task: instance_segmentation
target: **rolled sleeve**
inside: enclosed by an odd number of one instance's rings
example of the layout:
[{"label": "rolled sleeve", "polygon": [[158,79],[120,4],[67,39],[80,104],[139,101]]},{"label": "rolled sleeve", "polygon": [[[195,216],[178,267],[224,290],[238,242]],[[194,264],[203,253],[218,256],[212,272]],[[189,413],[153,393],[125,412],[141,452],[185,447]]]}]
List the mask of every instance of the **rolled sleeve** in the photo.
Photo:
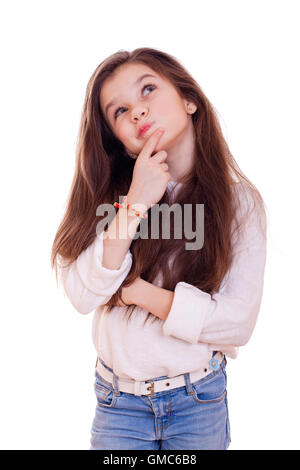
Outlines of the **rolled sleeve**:
[{"label": "rolled sleeve", "polygon": [[[262,300],[267,250],[267,220],[264,212],[259,210],[253,210],[248,218],[243,232],[234,247],[233,263],[223,280],[219,291],[211,295],[192,285],[180,281],[175,287],[173,302],[168,316],[163,326],[164,335],[171,335],[191,343],[200,342],[235,347],[243,346],[249,341],[256,323]],[[242,208],[242,212],[245,213],[246,202]]]},{"label": "rolled sleeve", "polygon": [[119,288],[130,271],[132,264],[132,253],[128,250],[119,269],[110,270],[102,265],[103,251],[103,238],[104,232],[101,232],[90,246],[82,252],[76,260],[68,267],[59,259],[60,278],[62,282],[65,292],[70,301],[77,311],[84,314],[89,313],[99,306],[104,305],[109,301],[111,297]]},{"label": "rolled sleeve", "polygon": [[99,235],[97,235],[96,240],[79,256],[75,262],[78,273],[83,283],[88,289],[96,294],[112,296],[118,289],[126,277],[131,268],[132,262],[132,255],[129,250],[127,252],[119,269],[110,269],[106,268],[102,265],[103,253],[103,237],[105,232],[104,231]]},{"label": "rolled sleeve", "polygon": [[211,304],[211,296],[192,285],[184,282],[178,282],[174,291],[174,296],[171,308],[167,318],[163,325],[163,333],[167,336],[173,336],[191,343],[196,344],[203,327],[204,321]]}]

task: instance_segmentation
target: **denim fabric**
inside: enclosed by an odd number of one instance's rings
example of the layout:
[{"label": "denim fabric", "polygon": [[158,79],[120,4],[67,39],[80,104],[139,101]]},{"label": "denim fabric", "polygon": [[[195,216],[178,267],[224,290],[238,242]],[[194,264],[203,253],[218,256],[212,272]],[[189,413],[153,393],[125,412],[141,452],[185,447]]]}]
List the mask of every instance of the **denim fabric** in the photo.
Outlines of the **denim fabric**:
[{"label": "denim fabric", "polygon": [[[115,449],[130,450],[180,450],[184,449],[197,450],[226,450],[230,442],[230,430],[227,400],[227,392],[226,360],[225,356],[219,368],[191,385],[190,374],[185,374],[185,386],[166,391],[158,392],[150,396],[139,396],[119,391],[117,375],[101,361],[104,366],[114,374],[113,384],[108,383],[95,369],[95,391],[97,404],[91,431],[91,445],[90,450],[111,450]],[[150,380],[155,381],[168,376],[161,376]]]}]

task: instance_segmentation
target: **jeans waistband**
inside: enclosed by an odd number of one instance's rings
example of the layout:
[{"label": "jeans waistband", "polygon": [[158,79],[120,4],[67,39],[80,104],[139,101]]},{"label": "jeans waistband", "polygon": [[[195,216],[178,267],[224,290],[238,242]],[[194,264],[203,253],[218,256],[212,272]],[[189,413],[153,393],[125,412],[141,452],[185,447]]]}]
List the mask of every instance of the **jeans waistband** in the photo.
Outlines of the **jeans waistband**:
[{"label": "jeans waistband", "polygon": [[98,356],[96,363],[96,369],[101,378],[105,380],[112,385],[115,392],[118,396],[120,391],[137,395],[149,395],[166,390],[171,390],[185,385],[189,394],[191,392],[191,383],[195,382],[200,379],[216,371],[226,363],[226,357],[221,353],[214,351],[211,358],[206,367],[195,372],[182,374],[175,377],[162,376],[144,381],[139,381],[131,379],[120,379],[111,368],[106,365],[102,359]]}]

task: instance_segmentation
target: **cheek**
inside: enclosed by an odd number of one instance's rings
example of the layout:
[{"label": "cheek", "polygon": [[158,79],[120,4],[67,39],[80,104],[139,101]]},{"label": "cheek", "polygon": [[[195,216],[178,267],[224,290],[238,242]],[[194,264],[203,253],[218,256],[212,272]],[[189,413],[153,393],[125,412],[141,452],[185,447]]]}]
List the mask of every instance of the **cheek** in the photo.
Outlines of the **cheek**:
[{"label": "cheek", "polygon": [[178,99],[177,95],[173,95],[169,96],[165,96],[163,97],[155,103],[155,107],[152,109],[154,118],[155,116],[161,125],[165,124],[169,126],[174,130],[180,128],[186,124],[186,113],[181,101]]},{"label": "cheek", "polygon": [[128,130],[128,126],[120,124],[117,128],[116,130],[116,134],[121,142],[125,145],[128,143],[131,138],[129,128]]},{"label": "cheek", "polygon": [[174,127],[180,130],[186,126],[188,122],[187,114],[186,113],[182,108],[178,108],[176,114],[174,113],[173,117],[172,115],[172,120]]}]

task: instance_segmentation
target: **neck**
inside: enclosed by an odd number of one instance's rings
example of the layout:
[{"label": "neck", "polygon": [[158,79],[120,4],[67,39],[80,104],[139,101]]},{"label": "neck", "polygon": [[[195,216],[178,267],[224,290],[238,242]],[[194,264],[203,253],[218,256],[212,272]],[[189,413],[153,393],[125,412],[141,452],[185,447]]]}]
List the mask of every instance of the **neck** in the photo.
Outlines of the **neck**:
[{"label": "neck", "polygon": [[193,168],[194,164],[194,154],[195,142],[194,129],[191,118],[190,118],[187,126],[183,133],[179,137],[171,146],[167,151],[168,155],[166,161],[168,165],[168,172],[170,173],[172,181],[177,182],[184,176]]}]

